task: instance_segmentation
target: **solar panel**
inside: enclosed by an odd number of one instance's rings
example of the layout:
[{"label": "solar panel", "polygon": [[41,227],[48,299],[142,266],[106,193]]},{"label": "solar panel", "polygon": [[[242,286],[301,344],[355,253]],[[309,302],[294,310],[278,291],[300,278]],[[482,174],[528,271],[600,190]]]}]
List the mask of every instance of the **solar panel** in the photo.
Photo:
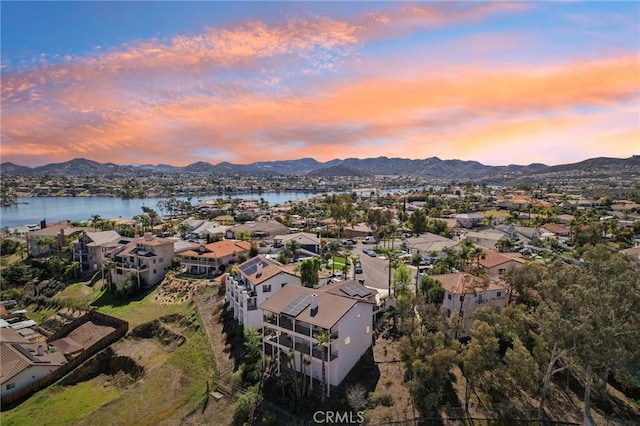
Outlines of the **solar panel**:
[{"label": "solar panel", "polygon": [[[263,260],[257,257],[253,259],[252,259],[245,263],[239,266],[240,271],[247,275],[247,276],[255,274],[257,272],[258,266],[262,261]],[[267,266],[267,264],[263,264],[263,267]]]},{"label": "solar panel", "polygon": [[294,317],[298,316],[306,307],[310,305],[311,301],[311,294],[301,294],[295,299],[286,306],[281,312],[284,314]]},{"label": "solar panel", "polygon": [[355,283],[350,283],[343,286],[339,289],[346,294],[351,297],[360,297],[362,298],[367,296],[372,293],[363,286]]}]

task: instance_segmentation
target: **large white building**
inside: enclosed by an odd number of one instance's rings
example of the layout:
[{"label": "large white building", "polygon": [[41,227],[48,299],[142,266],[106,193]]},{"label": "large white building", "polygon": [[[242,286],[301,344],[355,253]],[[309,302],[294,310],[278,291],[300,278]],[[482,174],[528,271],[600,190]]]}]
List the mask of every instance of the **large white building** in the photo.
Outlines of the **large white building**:
[{"label": "large white building", "polygon": [[117,246],[126,244],[130,242],[131,238],[122,237],[119,233],[113,230],[94,232],[84,231],[74,243],[72,256],[74,261],[80,262],[81,271],[98,271],[102,266],[108,255],[112,253]]},{"label": "large white building", "polygon": [[174,254],[174,242],[171,240],[157,237],[150,233],[146,233],[141,237],[135,238],[118,252],[113,257],[115,264],[114,284],[119,284],[130,274],[140,281],[141,287],[150,287],[156,284],[163,279],[166,273],[170,268],[172,258]]},{"label": "large white building", "polygon": [[[376,291],[365,287],[354,280],[337,282],[317,289],[295,286],[287,286],[259,305],[262,315],[263,354],[275,360],[279,371],[287,366],[282,364],[282,355],[293,354],[293,367],[298,371],[303,371],[309,378],[312,386],[314,380],[322,381],[323,352],[326,356],[324,366],[328,395],[332,386],[338,386],[372,344],[373,326],[373,315]],[[331,337],[330,342],[324,347],[320,345],[316,337],[319,333],[328,333]]]},{"label": "large white building", "polygon": [[449,274],[433,275],[429,277],[440,282],[445,292],[442,308],[446,310],[447,314],[450,316],[457,314],[461,322],[462,332],[459,336],[465,336],[470,332],[473,322],[474,313],[478,308],[489,305],[499,308],[504,308],[506,305],[506,288],[499,281],[481,278],[475,276],[467,273],[453,273]]},{"label": "large white building", "polygon": [[226,290],[225,298],[228,303],[228,309],[232,311],[235,319],[241,324],[258,329],[262,328],[262,315],[257,306],[289,284],[297,286],[301,284],[300,277],[295,274],[291,268],[261,256],[257,256],[237,266],[237,274],[228,273],[224,275]]}]

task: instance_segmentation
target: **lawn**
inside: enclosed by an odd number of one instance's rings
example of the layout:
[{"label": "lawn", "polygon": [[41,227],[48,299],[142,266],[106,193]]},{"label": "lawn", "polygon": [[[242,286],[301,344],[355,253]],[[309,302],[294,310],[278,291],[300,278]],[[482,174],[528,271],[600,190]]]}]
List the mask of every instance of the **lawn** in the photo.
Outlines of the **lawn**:
[{"label": "lawn", "polygon": [[46,425],[75,424],[103,405],[116,398],[120,392],[117,388],[110,387],[106,388],[97,380],[82,382],[70,387],[58,385],[54,385],[35,394],[16,408],[2,413],[2,424],[7,426],[12,425]]},{"label": "lawn", "polygon": [[332,259],[333,264],[336,271],[343,271],[345,266],[346,259],[347,258],[338,256],[334,256]]},{"label": "lawn", "polygon": [[84,283],[71,284],[62,291],[55,295],[53,299],[60,300],[73,300],[79,305],[90,305],[101,293],[102,282],[100,279],[92,288]]},{"label": "lawn", "polygon": [[189,309],[188,303],[162,305],[156,298],[158,291],[158,287],[152,291],[148,293],[135,296],[131,299],[118,299],[115,294],[107,291],[102,291],[99,297],[93,301],[92,305],[97,307],[98,312],[119,318],[129,322],[129,328],[131,329],[138,325],[151,321],[165,315],[176,314],[185,314]]}]

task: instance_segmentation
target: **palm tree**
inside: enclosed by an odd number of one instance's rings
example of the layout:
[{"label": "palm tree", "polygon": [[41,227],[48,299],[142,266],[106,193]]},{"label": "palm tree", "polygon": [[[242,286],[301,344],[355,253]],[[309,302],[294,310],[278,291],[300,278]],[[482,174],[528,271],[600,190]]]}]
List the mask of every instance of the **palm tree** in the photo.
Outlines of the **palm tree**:
[{"label": "palm tree", "polygon": [[115,269],[115,265],[114,261],[110,259],[106,259],[103,264],[103,287],[104,285],[104,271],[106,270],[108,275],[109,291],[112,292],[114,291],[113,285],[112,270]]},{"label": "palm tree", "polygon": [[51,256],[52,251],[53,247],[57,245],[57,241],[54,237],[48,236],[47,237],[43,237],[38,239],[36,244],[43,248],[45,253],[47,257]]},{"label": "palm tree", "polygon": [[298,251],[300,250],[301,246],[299,242],[294,240],[292,240],[287,244],[293,256],[294,263],[297,259],[298,255]]},{"label": "palm tree", "polygon": [[412,256],[411,260],[411,264],[416,267],[416,288],[417,290],[419,286],[420,264],[422,260],[422,255],[417,252]]},{"label": "palm tree", "polygon": [[327,347],[330,345],[331,339],[331,334],[327,331],[323,331],[323,332],[316,334],[315,337],[318,342],[317,345],[322,347],[322,367],[321,396],[321,400],[323,404],[325,404],[327,391],[326,376]]},{"label": "palm tree", "polygon": [[20,259],[23,259],[25,254],[27,253],[26,247],[22,244],[18,244],[15,249],[15,254],[16,254],[20,256]]},{"label": "palm tree", "polygon": [[340,252],[341,248],[341,247],[340,243],[336,240],[331,240],[327,245],[327,250],[331,257],[332,270],[332,274],[336,273],[335,272],[335,263],[333,262],[333,258]]}]

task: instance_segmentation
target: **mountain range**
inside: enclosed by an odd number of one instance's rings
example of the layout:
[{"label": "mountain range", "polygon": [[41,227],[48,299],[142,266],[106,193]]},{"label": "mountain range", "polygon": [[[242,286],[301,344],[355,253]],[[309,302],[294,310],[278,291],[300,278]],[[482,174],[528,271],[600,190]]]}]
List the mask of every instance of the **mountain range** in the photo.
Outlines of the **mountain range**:
[{"label": "mountain range", "polygon": [[552,166],[536,163],[525,165],[489,166],[476,161],[452,160],[442,160],[436,157],[424,159],[411,159],[382,157],[361,159],[356,158],[336,159],[325,162],[319,162],[312,158],[304,158],[296,160],[258,162],[244,165],[223,162],[215,165],[201,161],[182,167],[173,166],[165,164],[153,165],[119,165],[112,163],[101,163],[87,159],[79,158],[61,163],[54,163],[32,168],[7,162],[0,164],[0,174],[9,175],[95,176],[100,175],[118,176],[135,175],[141,173],[190,173],[226,176],[233,175],[306,175],[316,177],[345,176],[402,175],[438,179],[462,179],[507,181],[530,178],[539,180],[547,176],[552,176],[569,174],[583,177],[587,175],[602,176],[623,174],[630,177],[640,177],[640,154],[625,159],[604,157],[594,158],[575,163]]}]

